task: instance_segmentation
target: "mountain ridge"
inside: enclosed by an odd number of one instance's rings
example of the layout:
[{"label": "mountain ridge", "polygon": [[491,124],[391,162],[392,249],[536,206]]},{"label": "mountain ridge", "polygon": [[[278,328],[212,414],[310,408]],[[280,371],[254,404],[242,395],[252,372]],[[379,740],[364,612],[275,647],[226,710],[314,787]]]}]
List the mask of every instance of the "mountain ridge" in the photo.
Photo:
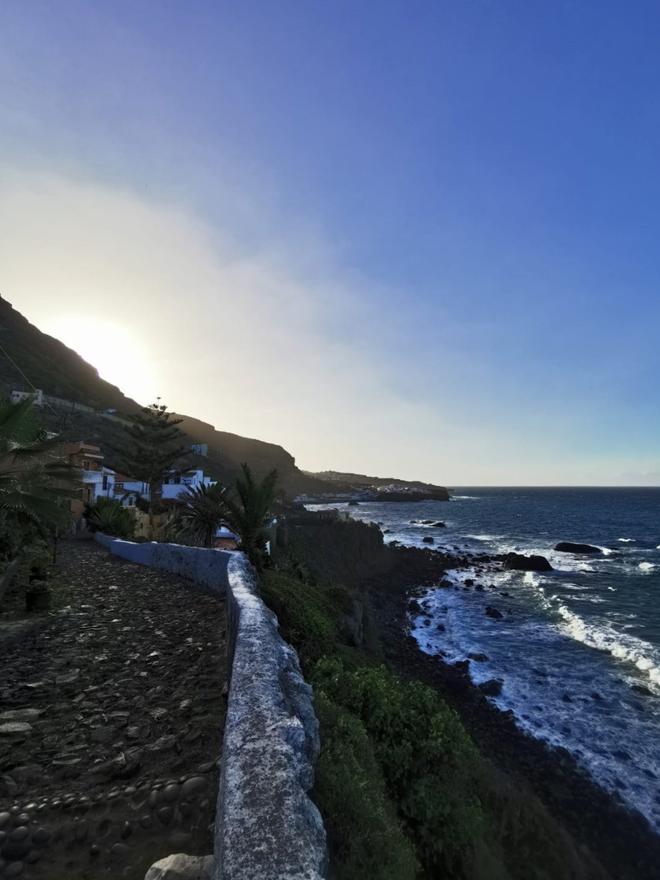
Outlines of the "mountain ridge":
[{"label": "mountain ridge", "polygon": [[[13,307],[8,300],[0,295],[0,391],[8,395],[12,390],[31,391],[38,387],[48,396],[61,399],[43,408],[42,419],[49,430],[56,431],[66,440],[85,440],[102,446],[109,466],[120,469],[125,429],[120,418],[142,409],[138,403],[99,375],[96,369],[58,339],[43,332]],[[298,469],[294,456],[278,444],[217,429],[213,425],[193,416],[175,413],[182,421],[180,426],[191,444],[207,444],[208,456],[190,455],[190,464],[204,469],[214,478],[227,483],[233,482],[242,462],[247,462],[258,477],[275,468],[278,472],[280,484],[288,497],[300,494],[322,495],[359,488],[363,486],[389,483],[438,489],[430,484],[367,477],[332,471],[316,474]],[[331,477],[324,479],[323,474],[353,477],[347,486]],[[92,411],[77,410],[73,404],[91,407]],[[108,409],[118,411],[109,415]]]}]

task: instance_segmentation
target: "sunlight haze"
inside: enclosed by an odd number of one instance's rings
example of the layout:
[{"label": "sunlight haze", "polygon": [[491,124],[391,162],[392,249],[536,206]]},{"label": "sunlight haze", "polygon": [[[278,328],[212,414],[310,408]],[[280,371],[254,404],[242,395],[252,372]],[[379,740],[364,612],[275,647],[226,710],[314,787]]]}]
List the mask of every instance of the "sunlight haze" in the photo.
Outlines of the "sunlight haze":
[{"label": "sunlight haze", "polygon": [[[660,316],[656,155],[660,131],[652,82],[637,59],[660,68],[648,34],[659,27],[652,6],[620,35],[606,5],[597,22],[570,2],[533,12],[518,4],[421,4],[414,17],[396,2],[370,14],[368,6],[280,4],[276,17],[264,16],[258,2],[234,8],[202,2],[183,17],[173,4],[128,4],[94,5],[68,0],[61,4],[7,2],[0,11],[0,148],[0,293],[31,321],[79,351],[102,375],[144,404],[158,394],[170,407],[229,431],[283,444],[307,470],[332,468],[458,484],[656,484],[660,481],[657,323]],[[596,26],[600,35],[584,59],[567,35]],[[622,83],[617,72],[630,61],[630,74]]]}]

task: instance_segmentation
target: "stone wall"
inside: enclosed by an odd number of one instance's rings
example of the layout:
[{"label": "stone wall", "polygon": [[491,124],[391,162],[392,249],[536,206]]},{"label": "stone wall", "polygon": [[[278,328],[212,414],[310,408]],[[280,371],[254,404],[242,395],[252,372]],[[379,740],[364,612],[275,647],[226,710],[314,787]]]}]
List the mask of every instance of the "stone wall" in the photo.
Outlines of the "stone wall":
[{"label": "stone wall", "polygon": [[319,880],[326,875],[327,857],[325,834],[321,816],[308,795],[313,783],[315,762],[319,751],[318,722],[314,713],[311,689],[302,677],[296,652],[280,637],[277,619],[258,596],[258,584],[254,571],[242,554],[169,544],[136,544],[96,533],[96,540],[116,555],[139,564],[153,566],[189,578],[206,589],[227,596],[228,642],[232,660],[228,709],[224,735],[221,777],[216,821],[214,880]]}]

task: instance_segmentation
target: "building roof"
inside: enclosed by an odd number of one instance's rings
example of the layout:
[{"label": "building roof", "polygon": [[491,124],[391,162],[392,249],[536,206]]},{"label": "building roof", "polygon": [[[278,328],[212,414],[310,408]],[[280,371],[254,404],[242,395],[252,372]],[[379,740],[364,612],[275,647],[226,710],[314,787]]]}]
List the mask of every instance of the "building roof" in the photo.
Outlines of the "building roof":
[{"label": "building roof", "polygon": [[82,441],[76,441],[64,443],[62,446],[63,453],[69,455],[80,453],[82,453],[91,458],[98,458],[103,459],[103,454],[100,448],[95,445],[86,443]]}]

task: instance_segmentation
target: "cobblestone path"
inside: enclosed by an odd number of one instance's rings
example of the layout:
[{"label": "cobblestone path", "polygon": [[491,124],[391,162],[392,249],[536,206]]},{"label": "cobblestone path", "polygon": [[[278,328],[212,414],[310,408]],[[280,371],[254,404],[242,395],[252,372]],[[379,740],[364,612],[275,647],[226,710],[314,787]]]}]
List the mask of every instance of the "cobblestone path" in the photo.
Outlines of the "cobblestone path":
[{"label": "cobblestone path", "polygon": [[0,879],[16,877],[39,880],[93,880],[106,877],[142,880],[149,865],[170,852],[210,853],[225,707],[223,690],[226,674],[224,602],[204,594],[180,578],[118,560],[92,542],[71,542],[62,547],[55,587],[68,606],[52,614],[50,624],[0,652]]}]

